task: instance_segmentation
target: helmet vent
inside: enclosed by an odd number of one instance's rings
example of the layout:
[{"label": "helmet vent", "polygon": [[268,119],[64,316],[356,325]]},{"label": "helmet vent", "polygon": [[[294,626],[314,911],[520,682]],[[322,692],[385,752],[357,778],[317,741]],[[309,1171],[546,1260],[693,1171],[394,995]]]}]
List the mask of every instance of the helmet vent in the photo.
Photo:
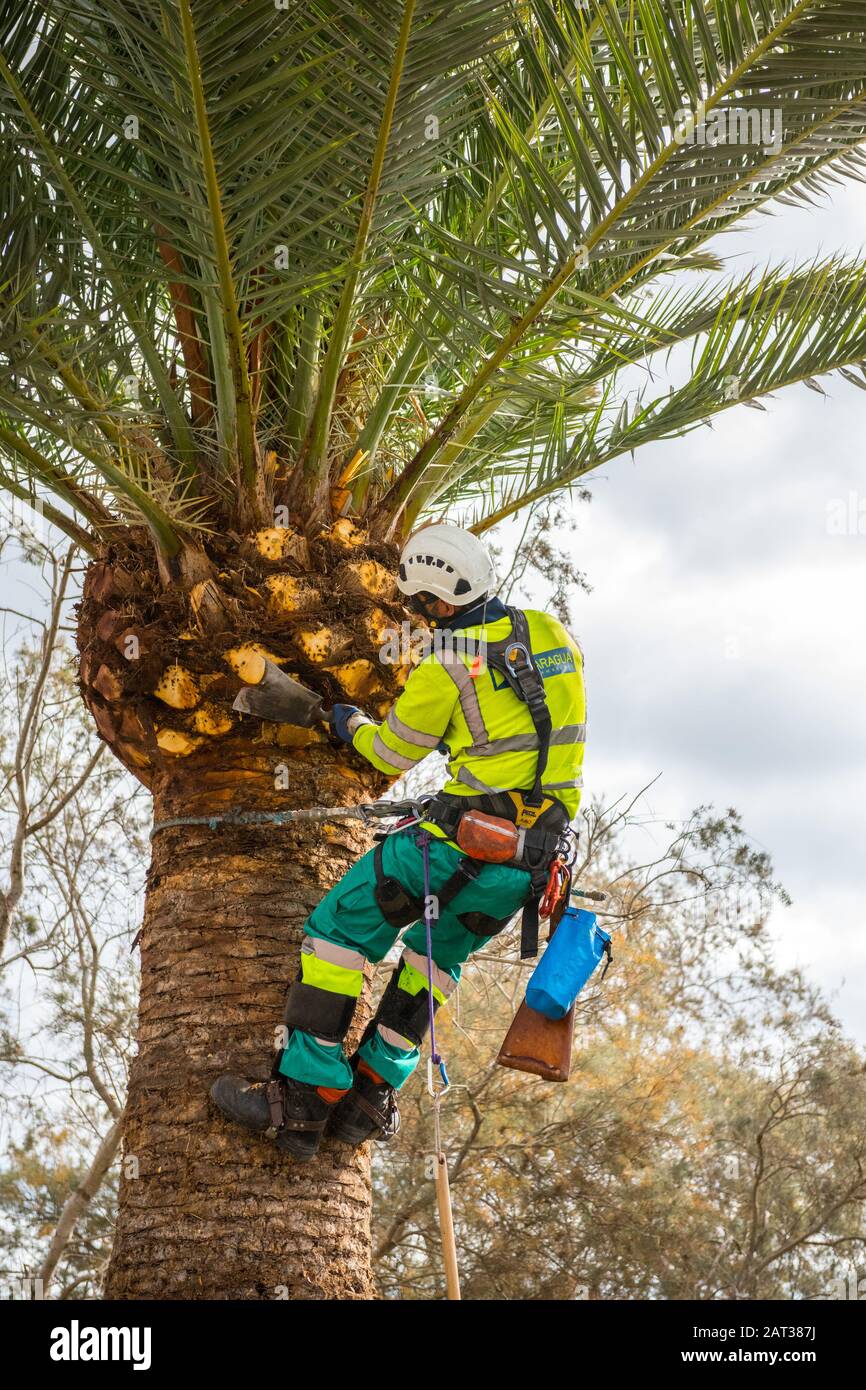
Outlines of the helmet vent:
[{"label": "helmet vent", "polygon": [[[434,567],[438,569],[444,569],[446,573],[453,574],[454,570],[453,566],[441,558],[430,555],[413,555],[406,558],[409,564],[423,564],[429,567]],[[405,580],[405,568],[401,563],[400,570],[400,577]]]}]

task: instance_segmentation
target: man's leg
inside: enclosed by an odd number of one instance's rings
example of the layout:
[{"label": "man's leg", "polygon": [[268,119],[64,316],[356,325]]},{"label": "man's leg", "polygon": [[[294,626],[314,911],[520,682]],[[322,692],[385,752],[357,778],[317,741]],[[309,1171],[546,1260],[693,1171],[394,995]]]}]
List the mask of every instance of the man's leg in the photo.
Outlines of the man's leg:
[{"label": "man's leg", "polygon": [[240,1077],[221,1077],[210,1091],[215,1102],[228,1117],[260,1133],[273,1125],[278,1129],[277,1144],[300,1159],[313,1158],[332,1110],[354,1080],[341,1043],[348,1032],[363,984],[365,963],[381,960],[394,943],[398,931],[385,922],[374,898],[375,874],[372,851],[362,857],[316,907],[304,927],[300,970],[287,995],[285,1021],[290,1033],[278,1060],[275,1081],[263,1090],[253,1088]]},{"label": "man's leg", "polygon": [[[418,1063],[421,1045],[429,1028],[429,1009],[425,925],[418,921],[405,933],[403,954],[389,980],[355,1057],[355,1087],[336,1109],[328,1132],[347,1143],[361,1143],[388,1120],[390,1095],[408,1080]],[[477,879],[463,887],[455,900],[439,910],[432,933],[434,1013],[455,993],[465,961],[502,929],[524,903],[530,876],[520,871],[496,865],[485,865]],[[423,901],[423,862],[421,851],[408,836],[394,837],[385,870],[400,880],[412,895]],[[453,874],[462,856],[444,841],[434,840],[430,846],[431,886],[435,894]]]},{"label": "man's leg", "polygon": [[349,1029],[363,985],[365,964],[379,962],[393,946],[398,931],[385,922],[375,898],[376,883],[372,850],[363,856],[319,903],[305,923],[299,975],[289,988],[285,1018],[290,1031],[278,1065],[281,1074],[318,1087],[342,1093],[352,1085],[352,1072],[341,1045]]}]

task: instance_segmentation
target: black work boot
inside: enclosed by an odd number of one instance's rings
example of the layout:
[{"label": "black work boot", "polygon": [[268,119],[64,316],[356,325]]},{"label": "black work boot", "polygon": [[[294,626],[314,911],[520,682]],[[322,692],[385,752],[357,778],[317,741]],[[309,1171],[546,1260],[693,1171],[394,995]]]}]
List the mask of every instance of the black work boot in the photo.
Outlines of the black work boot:
[{"label": "black work boot", "polygon": [[328,1122],[328,1136],[356,1147],[371,1138],[384,1143],[398,1132],[400,1121],[395,1088],[381,1078],[363,1059],[355,1058],[352,1063],[355,1072],[353,1086],[335,1106]]},{"label": "black work boot", "polygon": [[317,1087],[281,1075],[264,1085],[257,1085],[237,1076],[224,1075],[215,1082],[210,1093],[216,1105],[231,1120],[254,1132],[273,1134],[278,1148],[302,1162],[312,1159],[318,1150],[329,1117],[336,1108],[335,1100],[324,1099]]},{"label": "black work boot", "polygon": [[210,1087],[210,1096],[222,1113],[236,1123],[253,1132],[264,1132],[271,1126],[270,1109],[263,1084],[257,1084],[236,1075],[224,1074]]}]

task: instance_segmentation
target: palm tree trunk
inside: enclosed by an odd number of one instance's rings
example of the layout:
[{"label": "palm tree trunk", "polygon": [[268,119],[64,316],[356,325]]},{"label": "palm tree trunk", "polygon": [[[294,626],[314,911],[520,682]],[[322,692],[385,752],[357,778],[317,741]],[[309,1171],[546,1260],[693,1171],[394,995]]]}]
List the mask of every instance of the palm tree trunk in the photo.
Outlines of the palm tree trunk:
[{"label": "palm tree trunk", "polygon": [[[130,1076],[117,1232],[106,1283],[105,1297],[127,1299],[339,1299],[375,1297],[370,1264],[370,1183],[368,1154],[327,1140],[317,1160],[302,1166],[278,1152],[273,1143],[225,1123],[207,1096],[212,1079],[226,1070],[264,1078],[268,1073],[287,984],[296,972],[303,921],[320,896],[369,844],[359,822],[295,827],[181,826],[155,834],[140,947],[142,972],[138,1051]],[[325,744],[288,755],[290,791],[275,789],[273,748],[234,738],[210,745],[155,778],[154,821],[176,817],[350,803],[376,794],[375,773],[365,782]],[[361,1007],[349,1043],[358,1036],[367,1010]]]}]

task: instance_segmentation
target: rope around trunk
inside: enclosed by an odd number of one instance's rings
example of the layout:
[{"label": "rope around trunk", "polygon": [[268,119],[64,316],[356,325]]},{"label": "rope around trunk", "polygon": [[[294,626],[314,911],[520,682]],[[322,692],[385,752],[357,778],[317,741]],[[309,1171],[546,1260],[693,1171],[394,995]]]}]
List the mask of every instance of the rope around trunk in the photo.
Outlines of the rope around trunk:
[{"label": "rope around trunk", "polygon": [[313,808],[271,812],[230,812],[218,815],[175,817],[154,823],[150,835],[151,839],[162,830],[183,825],[204,825],[215,830],[220,824],[241,825],[272,824],[278,826],[304,821],[316,822],[345,818],[358,818],[365,822],[396,816],[415,814],[421,816],[423,808],[418,802],[410,801],[362,803],[354,807]]}]

